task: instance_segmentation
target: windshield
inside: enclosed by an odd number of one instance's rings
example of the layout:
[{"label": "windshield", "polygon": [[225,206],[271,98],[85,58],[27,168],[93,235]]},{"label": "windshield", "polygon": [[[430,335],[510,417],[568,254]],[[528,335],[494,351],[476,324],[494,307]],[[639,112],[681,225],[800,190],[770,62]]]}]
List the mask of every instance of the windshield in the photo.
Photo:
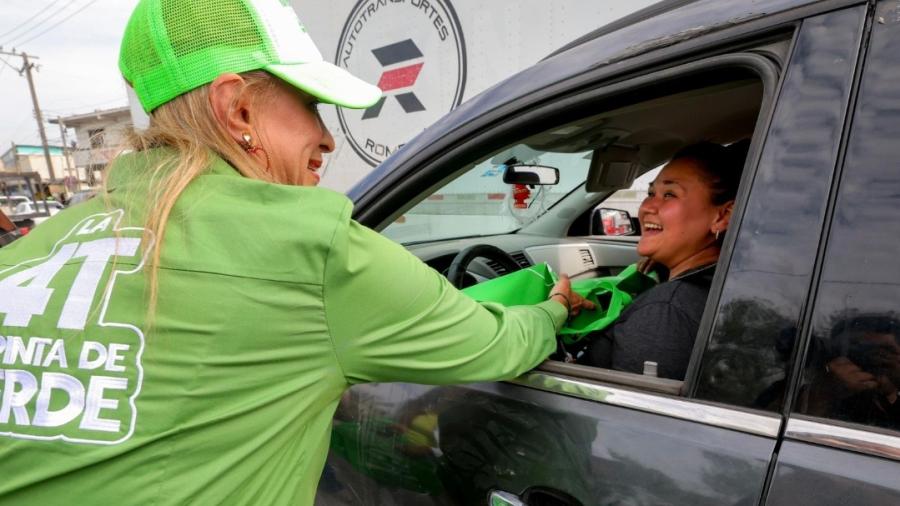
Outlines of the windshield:
[{"label": "windshield", "polygon": [[[477,164],[435,192],[426,197],[381,232],[388,237],[402,243],[410,243],[473,236],[501,234],[513,232],[535,220],[571,191],[585,182],[590,164],[591,151],[564,153],[537,151],[523,144],[519,144],[503,151]],[[545,186],[531,185],[519,188],[503,182],[503,174],[507,166],[515,163],[534,164],[558,168],[560,177],[558,184]]]}]

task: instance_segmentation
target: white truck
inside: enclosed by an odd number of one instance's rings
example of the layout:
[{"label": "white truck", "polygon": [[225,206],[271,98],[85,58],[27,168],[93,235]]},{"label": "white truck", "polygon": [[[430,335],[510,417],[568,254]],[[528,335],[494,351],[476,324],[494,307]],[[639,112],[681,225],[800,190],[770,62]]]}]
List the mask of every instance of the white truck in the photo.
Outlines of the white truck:
[{"label": "white truck", "polygon": [[[360,111],[321,107],[322,117],[337,141],[335,152],[326,159],[321,185],[344,192],[408,140],[465,100],[483,91],[508,76],[533,64],[554,50],[597,27],[651,4],[656,0],[369,0],[291,0],[292,5],[326,59],[381,87],[385,93],[384,99],[371,108]],[[148,122],[133,94],[130,99],[134,124],[139,128]]]},{"label": "white truck", "polygon": [[326,59],[379,86],[385,93],[383,100],[370,109],[359,111],[322,107],[322,116],[336,139],[336,148],[325,166],[323,185],[343,192],[412,137],[464,101],[512,74],[531,65],[563,45],[595,28],[655,2],[651,0],[491,0],[336,0],[329,2],[309,0],[293,0],[292,4]]}]

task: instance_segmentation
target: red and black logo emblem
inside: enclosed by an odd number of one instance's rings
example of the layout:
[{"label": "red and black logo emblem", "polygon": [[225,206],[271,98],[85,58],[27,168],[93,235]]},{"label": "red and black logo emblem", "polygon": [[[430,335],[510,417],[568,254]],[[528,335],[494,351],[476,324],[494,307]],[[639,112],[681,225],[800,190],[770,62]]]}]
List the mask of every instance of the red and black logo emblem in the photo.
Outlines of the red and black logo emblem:
[{"label": "red and black logo emblem", "polygon": [[375,167],[406,142],[461,103],[466,83],[466,51],[460,22],[449,0],[358,0],[343,27],[335,58],[336,64],[367,81],[378,84],[385,96],[372,107],[364,110],[337,108],[337,116],[346,140],[360,158]]},{"label": "red and black logo emblem", "polygon": [[364,120],[378,117],[383,106],[388,97],[392,95],[406,113],[424,111],[425,107],[411,89],[415,85],[424,64],[423,55],[419,49],[410,38],[400,42],[374,49],[372,52],[382,66],[390,69],[383,72],[378,82],[378,86],[385,94],[378,103],[366,110],[362,117]]}]

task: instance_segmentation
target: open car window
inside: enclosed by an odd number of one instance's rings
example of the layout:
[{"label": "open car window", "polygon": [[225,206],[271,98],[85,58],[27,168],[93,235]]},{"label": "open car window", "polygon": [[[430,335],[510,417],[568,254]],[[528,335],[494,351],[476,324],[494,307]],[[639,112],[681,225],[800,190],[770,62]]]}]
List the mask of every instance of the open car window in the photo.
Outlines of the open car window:
[{"label": "open car window", "polygon": [[[520,136],[495,134],[504,144],[484,143],[470,152],[471,158],[460,157],[454,166],[437,164],[434,171],[416,180],[429,188],[395,209],[382,233],[399,242],[439,272],[446,273],[460,251],[482,244],[500,248],[522,266],[546,262],[554,272],[564,272],[579,280],[616,275],[640,259],[636,251],[637,237],[607,239],[618,234],[591,232],[592,214],[599,208],[619,209],[636,218],[638,207],[659,170],[681,148],[704,141],[725,145],[754,138],[767,90],[774,89],[774,72],[764,77],[745,66],[712,65],[706,69],[679,77],[675,71],[666,79],[648,80],[645,87],[624,96],[600,95],[592,99],[589,92],[579,107],[554,113],[549,120],[534,119],[516,129]],[[681,379],[655,378],[592,366],[563,363],[559,355],[541,368],[558,374],[632,386],[670,394],[683,394]],[[513,184],[503,178],[508,167],[519,164],[549,166],[559,171],[558,181],[548,185]],[[508,273],[508,269],[487,257],[468,264],[464,287]],[[570,355],[577,357],[584,347],[573,346]],[[716,305],[707,303],[703,322]],[[720,286],[723,272],[711,283]],[[701,324],[698,339],[707,332]]]},{"label": "open car window", "polygon": [[[480,162],[405,212],[403,216],[382,231],[389,238],[402,243],[413,243],[462,237],[481,236],[511,233],[541,217],[551,207],[577,187],[584,184],[591,161],[591,151],[564,153],[536,150],[525,144],[517,144]],[[553,185],[525,185],[523,198],[517,203],[513,185],[504,183],[503,177],[508,165],[529,164],[558,168],[559,182]],[[557,134],[566,135],[565,129]]]}]

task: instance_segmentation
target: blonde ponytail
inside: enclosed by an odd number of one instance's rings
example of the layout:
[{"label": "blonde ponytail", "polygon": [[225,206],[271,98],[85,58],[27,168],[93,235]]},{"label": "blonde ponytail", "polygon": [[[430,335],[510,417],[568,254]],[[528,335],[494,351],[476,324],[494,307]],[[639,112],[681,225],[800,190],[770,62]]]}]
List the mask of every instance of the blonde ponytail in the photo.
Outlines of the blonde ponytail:
[{"label": "blonde ponytail", "polygon": [[[167,147],[173,150],[173,156],[147,168],[145,176],[151,183],[146,198],[147,210],[144,235],[142,242],[147,251],[148,326],[152,326],[158,298],[158,274],[164,236],[171,213],[179,197],[191,182],[209,168],[213,155],[219,155],[245,177],[273,182],[272,176],[249,154],[244,151],[215,117],[210,104],[208,84],[180,96],[154,110],[147,130],[133,132],[128,141],[133,152],[143,152],[153,148]],[[259,99],[264,99],[277,84],[277,79],[262,70],[241,74],[245,81],[245,90]]]}]

